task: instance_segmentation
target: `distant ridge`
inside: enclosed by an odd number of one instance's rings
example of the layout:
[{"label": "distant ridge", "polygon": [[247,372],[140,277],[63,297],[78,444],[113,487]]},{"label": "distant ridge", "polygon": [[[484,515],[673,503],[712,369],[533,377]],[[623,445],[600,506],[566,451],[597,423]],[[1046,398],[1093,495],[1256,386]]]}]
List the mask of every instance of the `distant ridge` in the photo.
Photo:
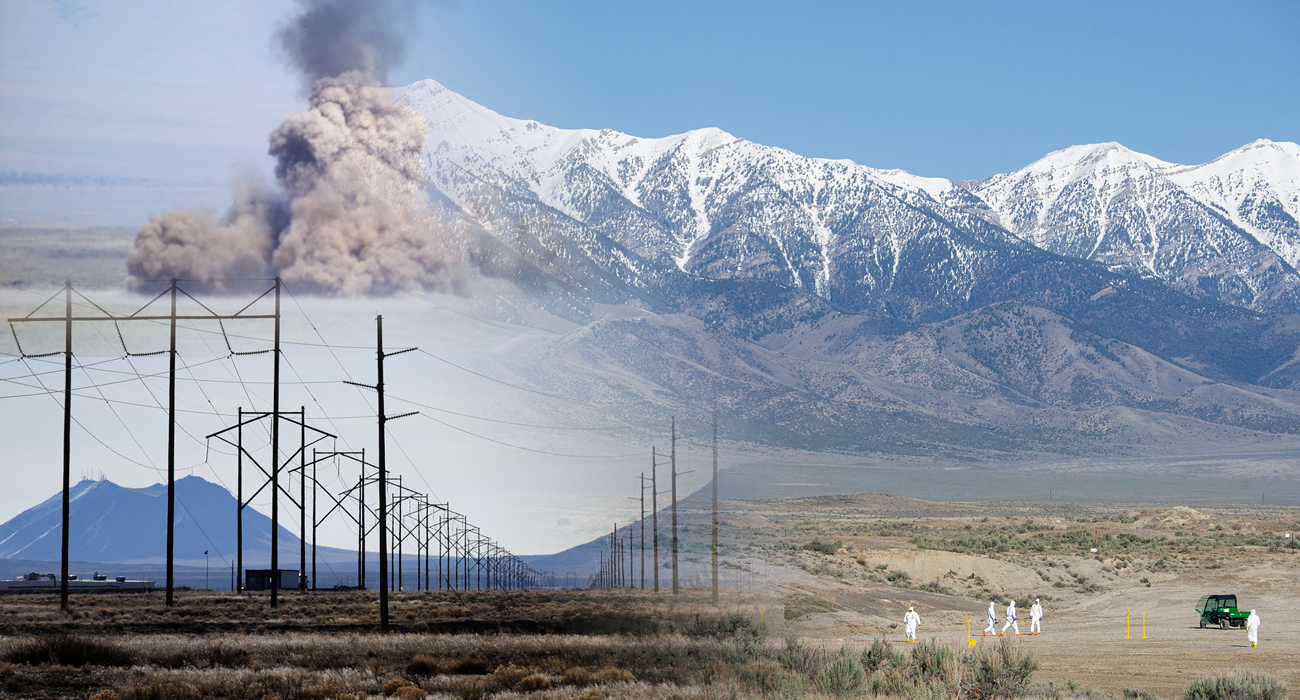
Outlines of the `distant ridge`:
[{"label": "distant ridge", "polygon": [[[70,559],[79,561],[157,563],[165,560],[166,526],[166,485],[158,484],[143,488],[125,488],[108,480],[84,480],[71,488],[70,535]],[[236,499],[227,489],[196,476],[187,476],[176,481],[175,561],[202,565],[206,549],[213,560],[233,560],[236,553]],[[0,559],[57,560],[61,559],[61,494],[57,494],[0,525]],[[246,567],[270,560],[271,519],[248,507],[244,512],[244,553]],[[297,567],[299,538],[281,525],[280,531],[281,555]]]}]

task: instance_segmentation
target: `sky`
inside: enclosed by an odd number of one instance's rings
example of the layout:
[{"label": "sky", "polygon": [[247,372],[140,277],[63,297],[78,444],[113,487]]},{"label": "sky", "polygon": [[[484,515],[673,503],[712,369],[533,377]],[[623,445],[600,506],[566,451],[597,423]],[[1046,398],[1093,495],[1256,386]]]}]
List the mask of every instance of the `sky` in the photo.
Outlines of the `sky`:
[{"label": "sky", "polygon": [[[609,128],[647,138],[710,127],[798,153],[954,180],[981,179],[1023,167],[1050,152],[1076,144],[1114,141],[1167,161],[1198,164],[1257,139],[1300,141],[1300,10],[1298,2],[815,2],[627,2],[448,0],[421,3],[411,22],[407,57],[389,73],[391,86],[430,78],[501,114],[567,128]],[[226,206],[229,177],[250,170],[271,176],[265,137],[288,113],[306,105],[302,86],[272,47],[272,35],[297,9],[293,0],[224,0],[218,4],[155,0],[0,0],[0,225],[9,220],[139,225],[151,214],[175,206]],[[551,494],[554,512],[515,520],[467,486],[439,479],[442,493],[525,552],[544,551],[557,542],[576,543],[631,513],[632,504],[607,470],[587,493]],[[58,436],[58,406],[10,401],[0,408],[0,441],[23,445],[23,463],[60,456],[37,448]],[[0,495],[0,522],[54,493],[48,475],[24,471]],[[142,487],[158,480],[157,463],[126,465],[82,434],[79,448],[119,483]],[[227,480],[231,473],[197,440],[185,440],[185,473]],[[471,440],[458,448],[480,460],[476,474],[510,484],[510,450],[485,454]],[[520,480],[505,501],[516,514],[536,505],[537,481]],[[413,452],[457,437],[428,428],[407,439]],[[366,421],[369,408],[349,393],[351,420]],[[15,291],[0,306],[25,311],[30,300]],[[466,380],[425,370],[430,387]],[[641,455],[607,466],[620,474],[646,461]],[[35,176],[47,176],[65,187],[22,187]],[[113,447],[143,461],[135,446],[120,435]],[[597,512],[599,523],[573,523],[567,514]],[[100,411],[100,426],[136,420]],[[299,360],[331,373],[332,357]],[[350,320],[368,323],[375,308],[351,311]],[[392,312],[422,324],[424,309]],[[463,393],[485,402],[472,382]],[[459,331],[466,338],[484,333],[477,326]],[[442,343],[430,334],[411,343]]]},{"label": "sky", "polygon": [[[1293,2],[916,2],[674,2],[641,3],[453,0],[418,3],[405,62],[389,74],[394,86],[429,77],[502,114],[568,128],[609,128],[649,138],[710,126],[798,153],[958,180],[981,179],[1025,166],[1045,154],[1074,144],[1113,141],[1171,162],[1199,163],[1259,138],[1300,142],[1300,4]],[[222,197],[226,178],[242,170],[270,171],[264,136],[305,101],[301,88],[270,44],[273,31],[297,9],[289,0],[182,3],[164,1],[0,0],[0,173],[177,181],[217,185],[192,197]]]}]

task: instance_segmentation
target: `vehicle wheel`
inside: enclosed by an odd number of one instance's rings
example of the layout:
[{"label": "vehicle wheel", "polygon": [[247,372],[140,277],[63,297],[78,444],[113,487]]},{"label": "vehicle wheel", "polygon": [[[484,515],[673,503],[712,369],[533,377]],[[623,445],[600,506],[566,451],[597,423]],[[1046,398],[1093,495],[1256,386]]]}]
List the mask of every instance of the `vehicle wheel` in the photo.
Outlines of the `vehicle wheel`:
[{"label": "vehicle wheel", "polygon": [[1221,620],[1220,621],[1220,626],[1222,630],[1227,630],[1229,627],[1229,622],[1226,618]]},{"label": "vehicle wheel", "polygon": [[1206,622],[1203,617],[1201,620],[1200,618],[1199,625],[1202,630],[1203,629],[1207,627]]}]

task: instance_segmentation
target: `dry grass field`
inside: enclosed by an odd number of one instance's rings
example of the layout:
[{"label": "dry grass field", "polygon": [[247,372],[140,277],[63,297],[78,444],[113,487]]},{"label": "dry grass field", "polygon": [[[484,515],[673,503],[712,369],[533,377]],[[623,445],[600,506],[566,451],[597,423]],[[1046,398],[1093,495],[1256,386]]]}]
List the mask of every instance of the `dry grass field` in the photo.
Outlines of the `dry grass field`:
[{"label": "dry grass field", "polygon": [[[182,590],[170,611],[157,594],[77,595],[70,615],[59,612],[55,595],[0,596],[0,694],[22,698],[552,698],[771,698],[878,696],[932,700],[1029,696],[1048,698],[1177,698],[1198,678],[1249,670],[1295,688],[1300,681],[1300,551],[1295,545],[1300,509],[1292,507],[1029,503],[933,503],[877,494],[723,503],[723,580],[737,586],[713,606],[708,591],[690,587],[678,595],[637,590],[397,593],[392,596],[393,633],[378,634],[374,592],[287,593],[274,611],[265,595]],[[1261,645],[1251,649],[1242,630],[1199,629],[1192,606],[1202,594],[1231,592],[1262,616]],[[980,635],[987,602],[1017,600],[1025,633],[1029,606],[1035,596],[1045,601],[1044,635],[993,639]],[[685,556],[697,569],[706,555],[707,503],[684,502]],[[909,604],[923,617],[919,645],[903,641],[900,621]],[[1281,698],[1280,690],[1266,686],[1250,697]],[[975,644],[967,642],[970,617]]]}]

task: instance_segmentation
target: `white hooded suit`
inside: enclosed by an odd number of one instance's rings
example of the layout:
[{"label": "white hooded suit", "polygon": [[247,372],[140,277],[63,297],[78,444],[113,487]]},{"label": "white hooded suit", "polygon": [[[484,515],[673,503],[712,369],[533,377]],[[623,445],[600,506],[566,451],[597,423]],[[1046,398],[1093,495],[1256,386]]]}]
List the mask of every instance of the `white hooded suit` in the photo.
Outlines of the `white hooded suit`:
[{"label": "white hooded suit", "polygon": [[1020,636],[1016,615],[1015,601],[1013,599],[1008,605],[1006,609],[1006,621],[1001,631],[1004,636],[1009,627],[1013,628],[1016,635]]},{"label": "white hooded suit", "polygon": [[909,610],[904,614],[905,634],[908,641],[916,641],[916,635],[917,629],[920,623],[920,619],[919,614],[915,612],[913,608],[909,606]]}]

